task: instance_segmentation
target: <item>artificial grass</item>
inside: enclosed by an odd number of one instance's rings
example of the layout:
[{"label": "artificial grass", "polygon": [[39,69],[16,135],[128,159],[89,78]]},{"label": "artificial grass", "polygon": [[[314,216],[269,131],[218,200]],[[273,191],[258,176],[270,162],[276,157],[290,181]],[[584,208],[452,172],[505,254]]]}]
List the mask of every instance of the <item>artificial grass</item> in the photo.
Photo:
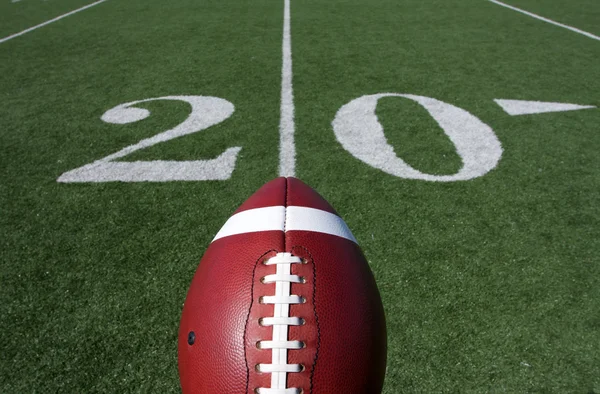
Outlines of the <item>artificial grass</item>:
[{"label": "artificial grass", "polygon": [[[389,349],[385,393],[412,392],[600,392],[599,228],[600,170],[597,164],[599,110],[510,117],[493,102],[494,98],[552,101],[599,105],[599,43],[482,1],[320,1],[292,2],[292,35],[298,176],[326,197],[350,225],[375,273],[387,313]],[[283,3],[185,0],[174,3],[136,0],[125,2],[109,1],[82,13],[0,45],[0,207],[0,392],[178,392],[176,337],[181,306],[196,265],[215,233],[240,203],[277,173]],[[330,127],[338,108],[355,98],[381,92],[407,93],[433,97],[465,109],[493,128],[504,150],[500,164],[488,174],[469,181],[445,183],[400,179],[368,166],[344,151]],[[232,178],[226,181],[146,183],[58,184],[60,175],[179,124],[190,111],[185,103],[157,101],[143,105],[153,114],[141,122],[125,125],[104,124],[99,118],[107,109],[133,100],[183,94],[222,97],[235,105],[233,117],[204,131],[136,152],[123,160],[193,160],[213,158],[231,146],[242,146]],[[422,107],[404,98],[385,98],[376,112],[397,155],[419,170],[434,174],[454,174],[462,163],[450,141]]]}]

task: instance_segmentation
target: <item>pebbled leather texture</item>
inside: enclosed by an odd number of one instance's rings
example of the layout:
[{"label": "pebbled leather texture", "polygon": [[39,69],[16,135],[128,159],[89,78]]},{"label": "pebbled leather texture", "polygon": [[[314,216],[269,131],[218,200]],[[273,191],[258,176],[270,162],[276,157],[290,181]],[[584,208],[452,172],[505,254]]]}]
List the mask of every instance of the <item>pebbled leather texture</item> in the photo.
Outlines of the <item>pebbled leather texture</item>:
[{"label": "pebbled leather texture", "polygon": [[[304,372],[288,374],[288,387],[302,388],[304,394],[376,394],[381,392],[386,366],[386,332],[383,308],[373,275],[358,245],[347,239],[332,235],[310,231],[264,231],[228,236],[214,241],[208,248],[194,276],[183,308],[178,341],[180,378],[183,394],[253,394],[256,387],[270,387],[271,374],[257,372],[255,366],[259,363],[270,364],[271,350],[256,348],[257,341],[272,339],[272,328],[259,325],[259,318],[273,316],[273,305],[259,304],[259,297],[275,294],[275,284],[263,284],[259,278],[275,272],[275,268],[261,263],[267,258],[285,250],[303,258],[306,264],[292,264],[292,274],[303,276],[307,282],[291,284],[291,293],[305,297],[308,302],[290,307],[290,316],[303,317],[305,325],[289,327],[289,340],[305,341],[306,348],[288,351],[288,363],[305,365]],[[295,178],[277,178],[264,186],[246,201],[236,212],[269,206],[303,206],[335,213],[334,209],[315,191]],[[187,342],[191,331],[196,338],[192,345]]]}]

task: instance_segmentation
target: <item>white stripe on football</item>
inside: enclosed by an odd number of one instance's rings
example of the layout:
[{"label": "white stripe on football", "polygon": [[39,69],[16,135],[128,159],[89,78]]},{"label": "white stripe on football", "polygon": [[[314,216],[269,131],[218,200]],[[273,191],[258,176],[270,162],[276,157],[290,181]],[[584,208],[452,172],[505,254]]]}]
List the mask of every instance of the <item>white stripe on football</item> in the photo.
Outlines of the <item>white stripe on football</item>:
[{"label": "white stripe on football", "polygon": [[338,216],[329,212],[317,209],[305,207],[295,206],[286,207],[282,206],[273,206],[269,207],[252,209],[240,212],[232,216],[224,225],[214,238],[213,242],[224,237],[241,234],[264,231],[308,231],[328,234],[344,238],[356,243],[357,241],[344,221]]}]

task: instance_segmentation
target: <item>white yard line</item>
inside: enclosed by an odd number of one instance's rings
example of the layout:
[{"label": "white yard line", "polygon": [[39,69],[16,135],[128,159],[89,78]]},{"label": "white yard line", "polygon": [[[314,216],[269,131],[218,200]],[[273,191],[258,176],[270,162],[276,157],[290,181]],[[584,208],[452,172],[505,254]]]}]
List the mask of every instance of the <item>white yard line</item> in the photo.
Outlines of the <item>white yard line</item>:
[{"label": "white yard line", "polygon": [[74,14],[97,5],[106,1],[107,0],[100,0],[80,8],[59,16],[53,19],[47,21],[40,24],[27,29],[15,34],[0,39],[0,44],[7,41],[25,34],[32,31],[57,21]]},{"label": "white yard line", "polygon": [[280,176],[295,176],[295,158],[296,154],[295,149],[294,135],[295,131],[294,116],[294,108],[292,78],[292,62],[290,16],[290,0],[285,0],[284,11],[283,41],[282,48],[283,61],[282,68],[281,103],[280,112],[281,110],[280,127],[280,159],[279,172]]},{"label": "white yard line", "polygon": [[572,31],[583,35],[596,40],[600,41],[600,37],[592,34],[570,26],[556,22],[547,18],[537,15],[532,13],[507,4],[501,2],[496,0],[488,0],[491,2],[496,4],[510,9],[540,20]]}]

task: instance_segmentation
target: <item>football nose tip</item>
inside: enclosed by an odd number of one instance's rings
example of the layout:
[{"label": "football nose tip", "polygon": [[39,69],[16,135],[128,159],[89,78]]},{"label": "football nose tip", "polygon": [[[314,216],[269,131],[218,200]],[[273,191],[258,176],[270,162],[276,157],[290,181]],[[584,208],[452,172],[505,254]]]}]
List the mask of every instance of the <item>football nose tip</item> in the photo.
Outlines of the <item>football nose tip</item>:
[{"label": "football nose tip", "polygon": [[309,186],[298,178],[292,177],[278,177],[268,182],[258,190],[241,205],[235,213],[239,213],[246,210],[276,206],[285,206],[283,207],[296,206],[318,209],[338,215],[333,208],[322,196]]}]

